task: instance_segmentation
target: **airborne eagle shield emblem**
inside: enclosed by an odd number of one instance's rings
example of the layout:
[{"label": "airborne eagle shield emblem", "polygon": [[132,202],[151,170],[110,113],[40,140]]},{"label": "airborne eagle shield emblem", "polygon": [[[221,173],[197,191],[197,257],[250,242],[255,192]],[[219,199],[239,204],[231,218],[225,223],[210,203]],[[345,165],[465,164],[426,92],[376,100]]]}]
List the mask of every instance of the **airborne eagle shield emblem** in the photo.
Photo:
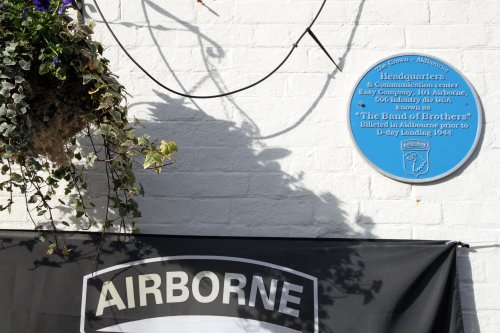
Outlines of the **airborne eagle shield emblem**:
[{"label": "airborne eagle shield emblem", "polygon": [[428,141],[420,140],[409,140],[401,142],[401,147],[403,154],[403,158],[405,173],[413,175],[418,178],[419,176],[427,174],[429,171],[429,160],[430,144]]}]

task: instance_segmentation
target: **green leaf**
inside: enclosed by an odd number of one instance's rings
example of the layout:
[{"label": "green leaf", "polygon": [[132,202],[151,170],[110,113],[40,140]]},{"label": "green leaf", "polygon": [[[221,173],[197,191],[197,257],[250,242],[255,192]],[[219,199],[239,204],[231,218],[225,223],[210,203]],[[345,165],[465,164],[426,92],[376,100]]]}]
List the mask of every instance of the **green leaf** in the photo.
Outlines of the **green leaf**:
[{"label": "green leaf", "polygon": [[1,89],[0,94],[4,96],[5,97],[9,97],[10,95],[10,91],[15,88],[15,85],[11,83],[6,81],[2,81]]},{"label": "green leaf", "polygon": [[92,153],[87,154],[86,159],[86,164],[89,165],[93,165],[97,158],[96,154],[94,152],[90,152]]},{"label": "green leaf", "polygon": [[148,135],[144,135],[142,136],[141,136],[137,138],[138,142],[139,145],[148,146],[149,144],[150,136]]},{"label": "green leaf", "polygon": [[9,166],[5,164],[5,165],[2,166],[1,170],[2,174],[6,174],[10,168],[9,167]]},{"label": "green leaf", "polygon": [[18,44],[15,42],[11,42],[5,47],[5,51],[8,53],[6,54],[14,52]]},{"label": "green leaf", "polygon": [[16,62],[11,59],[6,57],[7,58],[3,58],[3,64],[7,66],[12,66],[16,65]]},{"label": "green leaf", "polygon": [[162,155],[158,153],[154,153],[153,155],[153,159],[156,164],[160,165],[162,164],[164,160],[164,156],[162,156]]},{"label": "green leaf", "polygon": [[151,167],[152,165],[156,163],[155,159],[155,155],[158,153],[153,152],[149,152],[146,156],[145,161],[143,165],[144,169]]},{"label": "green leaf", "polygon": [[22,76],[15,76],[15,83],[18,84],[22,83],[26,81]]},{"label": "green leaf", "polygon": [[145,169],[154,166],[156,172],[159,173],[161,172],[161,165],[162,165],[165,158],[161,153],[155,152],[151,152],[146,155],[146,158],[143,166]]},{"label": "green leaf", "polygon": [[122,115],[119,111],[113,110],[115,111],[111,111],[111,115],[112,115],[115,121],[115,122],[120,123],[122,120]]},{"label": "green leaf", "polygon": [[168,158],[169,159],[171,159],[171,155],[178,150],[177,144],[173,141],[170,141],[162,140],[161,143],[159,150],[162,154],[164,156]]},{"label": "green leaf", "polygon": [[98,120],[96,116],[93,114],[89,113],[84,115],[83,114],[82,119],[85,121],[89,123],[92,123]]},{"label": "green leaf", "polygon": [[81,200],[79,199],[75,199],[73,203],[73,205],[77,208],[79,208],[83,207],[83,204]]},{"label": "green leaf", "polygon": [[116,135],[113,130],[112,126],[111,126],[108,124],[101,124],[99,128],[99,133],[105,137],[115,137]]},{"label": "green leaf", "polygon": [[12,96],[13,99],[15,103],[20,103],[25,97],[25,95],[16,93],[15,92]]},{"label": "green leaf", "polygon": [[89,83],[91,81],[95,79],[95,76],[91,74],[86,74],[82,76],[83,80],[83,84],[85,85]]},{"label": "green leaf", "polygon": [[53,254],[57,248],[57,244],[56,243],[52,243],[51,246],[50,244],[46,251],[46,254],[49,255]]},{"label": "green leaf", "polygon": [[66,80],[67,79],[66,70],[62,67],[58,67],[55,73],[56,78],[62,81]]},{"label": "green leaf", "polygon": [[6,137],[17,127],[14,125],[3,122],[3,123],[0,124],[0,133],[1,133]]},{"label": "green leaf", "polygon": [[27,71],[30,70],[31,64],[29,61],[26,61],[22,59],[19,62],[19,64],[23,70]]},{"label": "green leaf", "polygon": [[12,108],[12,104],[7,110],[6,117],[10,119],[14,118],[17,114],[16,110]]},{"label": "green leaf", "polygon": [[39,68],[39,72],[38,70],[39,75],[44,75],[48,73],[51,69],[53,65],[50,63],[42,63]]},{"label": "green leaf", "polygon": [[8,158],[12,157],[13,153],[11,151],[7,151],[2,154],[2,158],[6,159],[10,159]]},{"label": "green leaf", "polygon": [[18,108],[21,114],[25,114],[28,110],[28,105],[25,101],[21,101],[18,105]]},{"label": "green leaf", "polygon": [[22,182],[24,178],[23,178],[21,174],[14,172],[12,172],[11,175],[11,180],[15,182]]},{"label": "green leaf", "polygon": [[72,251],[72,249],[66,246],[62,249],[62,254],[66,256],[70,254]]}]

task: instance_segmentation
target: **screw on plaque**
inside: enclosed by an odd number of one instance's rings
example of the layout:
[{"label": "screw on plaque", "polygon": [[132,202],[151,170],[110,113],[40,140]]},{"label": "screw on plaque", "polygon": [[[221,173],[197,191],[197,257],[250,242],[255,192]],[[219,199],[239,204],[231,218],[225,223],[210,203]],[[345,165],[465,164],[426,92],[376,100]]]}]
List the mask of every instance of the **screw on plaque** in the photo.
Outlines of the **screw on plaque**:
[{"label": "screw on plaque", "polygon": [[359,101],[357,104],[357,106],[364,108],[366,106],[364,102],[363,101]]}]

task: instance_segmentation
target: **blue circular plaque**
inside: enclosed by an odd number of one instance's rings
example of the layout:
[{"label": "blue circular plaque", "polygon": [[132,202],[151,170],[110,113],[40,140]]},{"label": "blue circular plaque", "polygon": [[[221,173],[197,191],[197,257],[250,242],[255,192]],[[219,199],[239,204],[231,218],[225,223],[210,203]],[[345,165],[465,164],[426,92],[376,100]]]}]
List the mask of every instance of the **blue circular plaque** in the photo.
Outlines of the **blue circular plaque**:
[{"label": "blue circular plaque", "polygon": [[352,136],[360,152],[373,167],[386,176],[401,181],[413,183],[429,182],[445,177],[458,169],[469,159],[479,140],[482,124],[482,114],[477,96],[472,86],[455,68],[441,60],[426,55],[416,54],[403,54],[386,59],[371,67],[358,82],[352,95],[349,106],[349,123]]}]

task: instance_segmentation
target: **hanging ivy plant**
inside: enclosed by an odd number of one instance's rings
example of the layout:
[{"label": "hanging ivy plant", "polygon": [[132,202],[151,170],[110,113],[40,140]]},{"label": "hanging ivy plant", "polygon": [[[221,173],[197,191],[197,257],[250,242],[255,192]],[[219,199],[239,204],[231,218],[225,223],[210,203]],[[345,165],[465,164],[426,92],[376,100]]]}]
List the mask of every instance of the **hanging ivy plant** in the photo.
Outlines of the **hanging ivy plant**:
[{"label": "hanging ivy plant", "polygon": [[[142,188],[137,182],[132,168],[140,156],[144,158],[143,167],[158,172],[168,163],[177,147],[174,141],[152,141],[148,135],[138,136],[133,132],[137,123],[128,123],[124,88],[110,70],[108,60],[102,57],[103,46],[91,38],[93,31],[93,24],[83,24],[67,15],[66,10],[75,4],[70,0],[3,0],[0,9],[0,157],[1,171],[0,190],[10,193],[0,206],[0,210],[10,210],[15,200],[24,200],[29,215],[42,240],[50,238],[49,254],[59,249],[66,253],[70,250],[57,242],[57,237],[48,237],[47,230],[56,231],[64,225],[89,229],[99,224],[104,232],[118,226],[128,231],[135,231],[135,221],[141,214],[134,197],[143,193]],[[82,174],[96,163],[102,163],[108,180],[107,198],[100,223],[88,213],[96,206],[85,199],[86,184]],[[55,210],[60,206],[72,206],[74,211],[73,222],[56,219]],[[86,138],[91,148],[86,150],[79,145],[79,138]]]}]

